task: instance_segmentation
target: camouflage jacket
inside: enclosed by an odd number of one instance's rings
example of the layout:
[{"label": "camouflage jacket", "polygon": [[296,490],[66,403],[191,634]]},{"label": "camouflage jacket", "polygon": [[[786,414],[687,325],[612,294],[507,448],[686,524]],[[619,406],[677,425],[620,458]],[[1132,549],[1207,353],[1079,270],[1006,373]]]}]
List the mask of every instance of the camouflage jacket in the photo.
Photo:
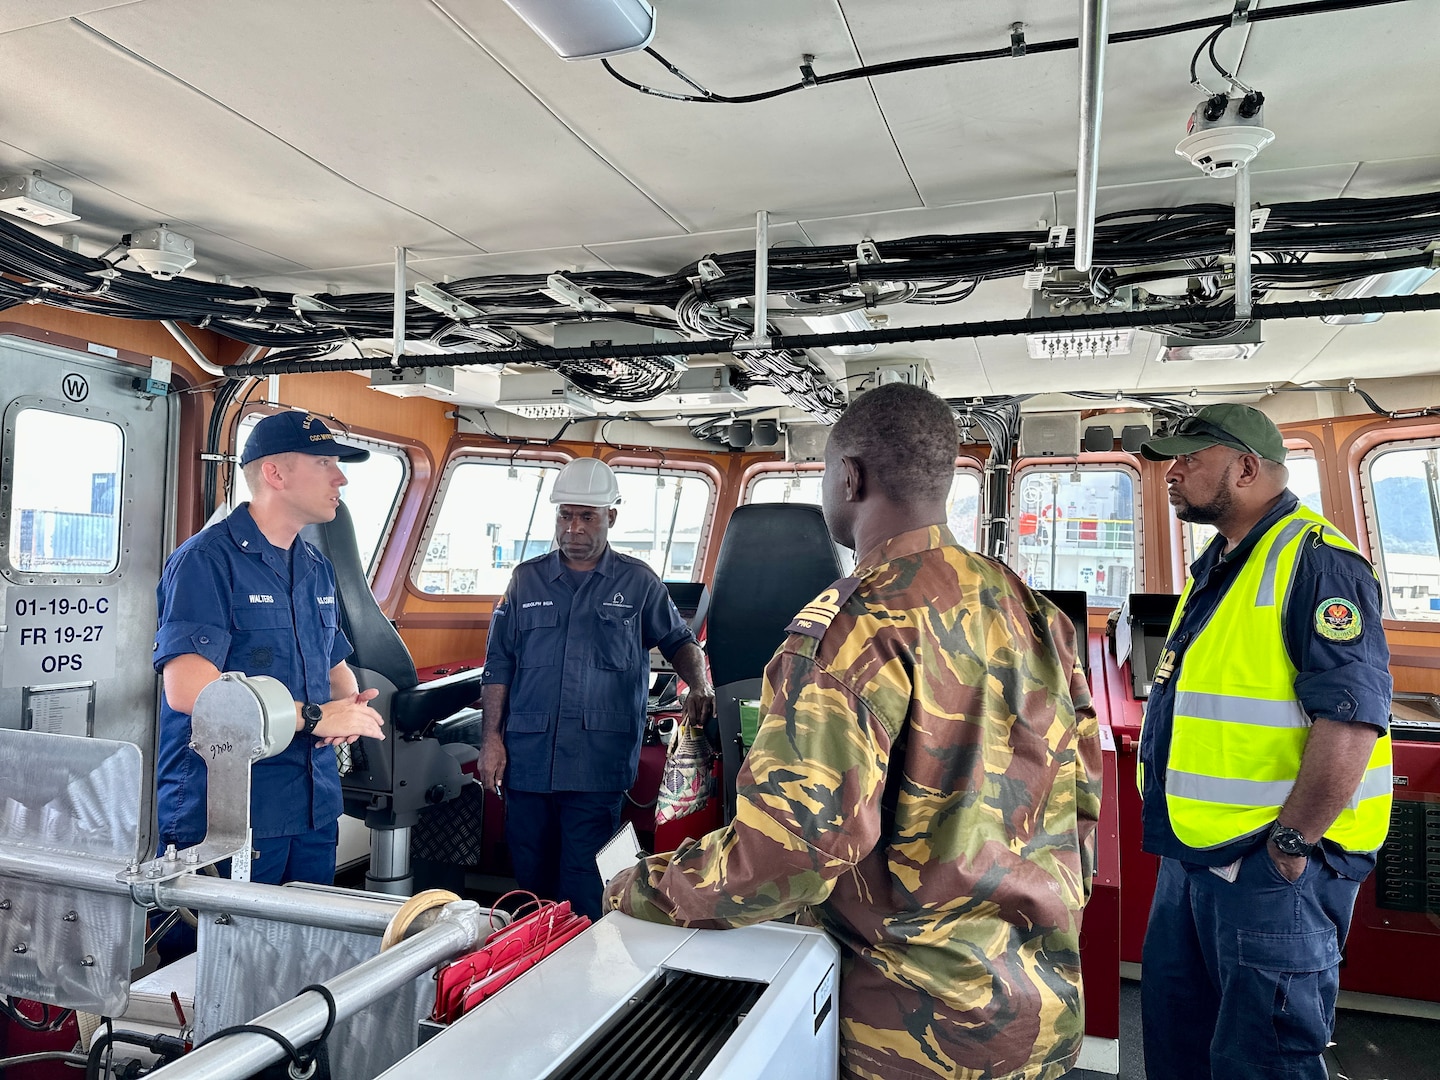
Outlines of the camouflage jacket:
[{"label": "camouflage jacket", "polygon": [[806,906],[841,946],[841,1075],[858,1079],[1049,1080],[1066,1072],[1078,1055],[1083,1033],[1079,954],[1080,917],[1091,883],[1100,795],[1100,736],[1069,621],[1001,564],[960,547],[944,526],[897,535],[861,559],[858,569],[802,609],[766,670],[759,732],[737,779],[737,816],[730,826],[646,860],[609,883],[607,905],[642,919],[706,928],[729,928],[783,916]]}]

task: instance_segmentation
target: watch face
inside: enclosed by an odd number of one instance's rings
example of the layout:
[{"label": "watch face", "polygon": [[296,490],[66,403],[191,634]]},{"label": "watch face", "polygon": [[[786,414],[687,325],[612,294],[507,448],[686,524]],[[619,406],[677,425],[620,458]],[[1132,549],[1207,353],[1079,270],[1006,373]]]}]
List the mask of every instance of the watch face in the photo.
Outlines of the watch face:
[{"label": "watch face", "polygon": [[1311,847],[1299,831],[1288,827],[1277,826],[1272,833],[1271,837],[1277,848],[1282,852],[1289,855],[1296,855],[1309,854]]}]

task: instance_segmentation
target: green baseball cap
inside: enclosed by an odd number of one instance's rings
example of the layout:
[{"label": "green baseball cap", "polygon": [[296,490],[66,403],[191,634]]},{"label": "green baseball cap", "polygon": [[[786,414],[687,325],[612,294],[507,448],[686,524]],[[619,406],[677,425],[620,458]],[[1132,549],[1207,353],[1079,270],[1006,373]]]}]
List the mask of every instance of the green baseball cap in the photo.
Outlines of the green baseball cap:
[{"label": "green baseball cap", "polygon": [[1195,453],[1215,445],[1223,445],[1248,452],[1277,463],[1285,463],[1286,451],[1281,432],[1265,414],[1249,406],[1232,403],[1221,403],[1204,407],[1178,424],[1170,435],[1148,441],[1141,446],[1141,455],[1152,460],[1167,460],[1181,455]]}]

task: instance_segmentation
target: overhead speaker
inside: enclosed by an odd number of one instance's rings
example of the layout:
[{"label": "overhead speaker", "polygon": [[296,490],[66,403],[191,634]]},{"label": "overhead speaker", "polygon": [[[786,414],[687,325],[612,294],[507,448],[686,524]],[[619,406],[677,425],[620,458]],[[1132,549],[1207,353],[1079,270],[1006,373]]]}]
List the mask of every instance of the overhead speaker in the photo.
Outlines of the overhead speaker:
[{"label": "overhead speaker", "polygon": [[1039,413],[1022,416],[1019,443],[1019,453],[1021,457],[1077,457],[1081,448],[1081,413],[1074,412]]},{"label": "overhead speaker", "polygon": [[726,440],[733,449],[743,449],[751,445],[754,440],[751,420],[734,420],[728,426],[726,434]]},{"label": "overhead speaker", "polygon": [[778,422],[774,419],[759,419],[754,422],[752,432],[752,445],[758,447],[771,447],[777,444],[779,437]]},{"label": "overhead speaker", "polygon": [[1114,439],[1114,429],[1108,425],[1091,425],[1084,428],[1083,445],[1084,451],[1092,453],[1107,452],[1113,449]]},{"label": "overhead speaker", "polygon": [[1144,442],[1148,441],[1151,436],[1151,429],[1145,425],[1127,425],[1122,428],[1121,437],[1122,449],[1128,453],[1139,453]]}]

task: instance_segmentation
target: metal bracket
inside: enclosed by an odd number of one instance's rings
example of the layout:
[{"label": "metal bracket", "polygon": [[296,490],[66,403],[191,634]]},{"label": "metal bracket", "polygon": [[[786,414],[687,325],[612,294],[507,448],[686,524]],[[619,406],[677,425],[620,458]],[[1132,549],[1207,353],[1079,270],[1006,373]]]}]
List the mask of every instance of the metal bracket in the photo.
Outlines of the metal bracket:
[{"label": "metal bracket", "polygon": [[129,883],[150,883],[166,881],[242,853],[247,863],[250,844],[250,803],[251,769],[255,761],[278,754],[288,746],[295,732],[295,704],[284,684],[270,677],[227,672],[199,692],[192,715],[190,747],[204,759],[207,770],[207,834],[201,844],[179,851],[172,844],[163,856],[118,873],[117,880]]},{"label": "metal bracket", "polygon": [[715,281],[723,277],[724,273],[712,257],[707,256],[700,259],[697,264],[697,268],[700,279],[705,282]]},{"label": "metal bracket", "polygon": [[1026,56],[1025,24],[1021,22],[1011,23],[1010,32],[1010,54],[1014,59]]},{"label": "metal bracket", "polygon": [[813,67],[815,56],[807,53],[802,55],[802,62],[800,69],[802,84],[807,87],[813,87],[818,85],[818,80]]},{"label": "metal bracket", "polygon": [[858,263],[869,265],[883,263],[882,258],[875,243],[869,238],[857,245],[856,251]]},{"label": "metal bracket", "polygon": [[1240,27],[1246,24],[1249,20],[1249,10],[1252,0],[1235,0],[1235,6],[1231,18],[1231,27]]},{"label": "metal bracket", "polygon": [[577,285],[560,273],[548,275],[546,286],[539,291],[557,301],[583,313],[608,312],[615,311],[613,307],[582,287]]},{"label": "metal bracket", "polygon": [[476,319],[484,315],[484,310],[468,302],[455,297],[437,286],[420,281],[413,290],[414,298],[421,304],[458,322]]},{"label": "metal bracket", "polygon": [[747,338],[737,338],[734,347],[735,351],[770,349],[771,339],[768,333],[768,238],[769,212],[763,210],[756,213],[754,293],[753,297],[754,319],[751,336]]},{"label": "metal bracket", "polygon": [[406,318],[407,266],[407,249],[402,246],[396,246],[395,252],[394,296],[393,309],[393,341],[391,367],[398,368],[405,351]]}]

